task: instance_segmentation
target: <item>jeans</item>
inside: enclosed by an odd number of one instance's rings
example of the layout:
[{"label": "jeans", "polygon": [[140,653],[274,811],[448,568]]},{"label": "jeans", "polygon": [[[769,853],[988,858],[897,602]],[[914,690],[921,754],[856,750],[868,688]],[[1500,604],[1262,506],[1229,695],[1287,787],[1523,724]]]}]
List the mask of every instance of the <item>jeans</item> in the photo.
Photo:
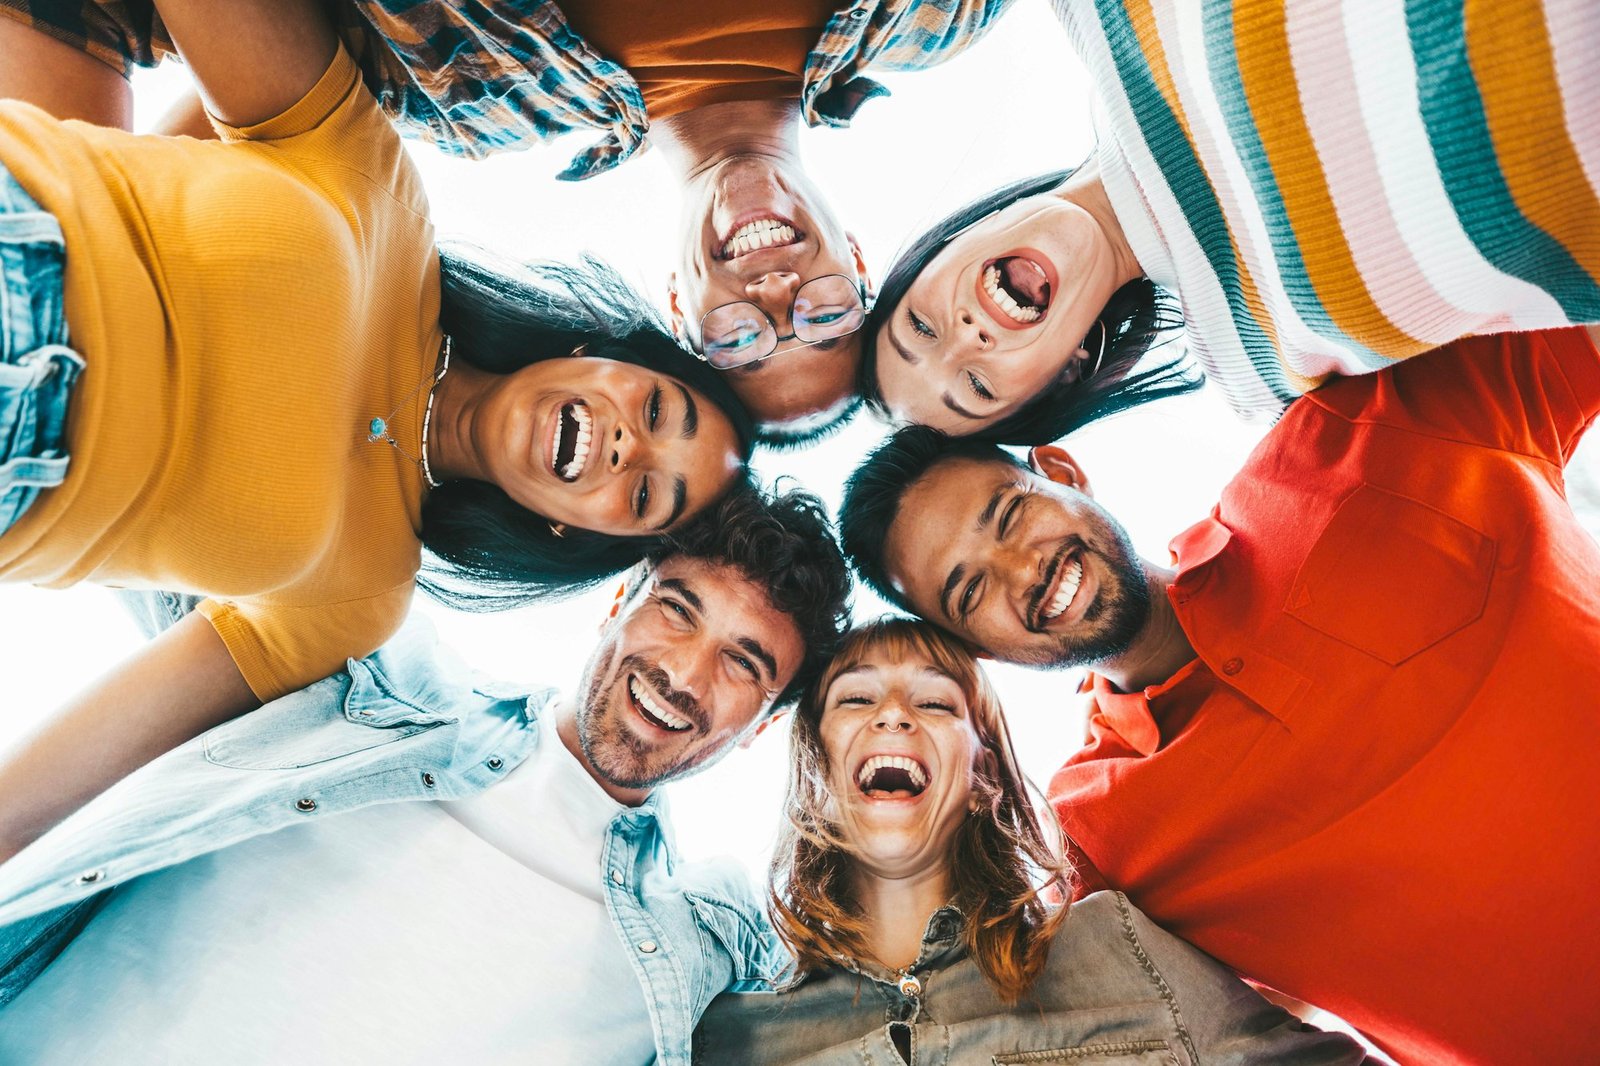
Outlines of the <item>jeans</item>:
[{"label": "jeans", "polygon": [[65,252],[60,224],[28,195],[4,166],[0,164],[0,536],[9,529],[46,488],[61,484],[66,474],[65,423],[72,386],[85,365],[82,357],[67,347],[63,279]]}]

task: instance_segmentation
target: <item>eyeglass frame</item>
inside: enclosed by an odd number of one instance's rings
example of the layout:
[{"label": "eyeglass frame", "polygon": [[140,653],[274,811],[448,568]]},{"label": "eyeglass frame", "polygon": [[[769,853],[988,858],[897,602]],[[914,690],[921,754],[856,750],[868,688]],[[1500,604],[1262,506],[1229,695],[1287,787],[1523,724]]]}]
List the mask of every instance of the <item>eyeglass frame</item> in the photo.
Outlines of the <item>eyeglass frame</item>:
[{"label": "eyeglass frame", "polygon": [[[860,332],[866,325],[876,300],[864,281],[836,271],[808,279],[796,288],[788,309],[792,331],[794,319],[795,306],[802,291],[811,284],[832,277],[838,277],[848,282],[860,305],[863,315],[862,323],[846,333],[779,349],[783,341],[799,339],[796,333],[781,334],[775,319],[759,304],[749,299],[729,301],[709,309],[700,318],[699,348],[690,347],[696,356],[721,372],[728,372],[784,354],[804,348],[847,338]],[[721,309],[739,304],[747,304],[755,308],[768,322],[774,335],[773,349],[762,355],[727,367],[717,367],[703,350],[706,320]]]}]

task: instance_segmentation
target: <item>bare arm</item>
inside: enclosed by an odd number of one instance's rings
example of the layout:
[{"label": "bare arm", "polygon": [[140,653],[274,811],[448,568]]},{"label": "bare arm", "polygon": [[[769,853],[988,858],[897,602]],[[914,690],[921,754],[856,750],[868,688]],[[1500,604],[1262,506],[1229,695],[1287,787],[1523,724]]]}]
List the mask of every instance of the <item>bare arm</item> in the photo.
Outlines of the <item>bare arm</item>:
[{"label": "bare arm", "polygon": [[132,95],[127,81],[116,71],[82,51],[18,21],[0,17],[0,98],[22,99],[61,119],[78,119],[100,125],[129,129],[132,121]]},{"label": "bare arm", "polygon": [[231,126],[249,126],[277,116],[302,99],[327,70],[336,49],[336,35],[318,0],[159,0],[157,6],[167,29],[190,70],[209,111]]},{"label": "bare arm", "polygon": [[4,862],[73,811],[140,766],[207,729],[259,705],[209,620],[191,613],[77,697],[60,714],[0,759],[0,862]]},{"label": "bare arm", "polygon": [[148,132],[168,136],[187,136],[201,140],[217,139],[217,134],[208,117],[197,90],[191,86],[185,89],[181,97],[165,111]]}]

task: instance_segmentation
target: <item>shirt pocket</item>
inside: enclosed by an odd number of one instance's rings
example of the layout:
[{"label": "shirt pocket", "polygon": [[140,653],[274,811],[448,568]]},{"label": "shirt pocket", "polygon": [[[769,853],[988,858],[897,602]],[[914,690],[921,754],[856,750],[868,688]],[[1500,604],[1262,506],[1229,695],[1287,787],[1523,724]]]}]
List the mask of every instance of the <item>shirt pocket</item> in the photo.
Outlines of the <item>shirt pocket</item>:
[{"label": "shirt pocket", "polygon": [[1123,1041],[1030,1051],[1022,1051],[994,1055],[991,1060],[994,1066],[1021,1066],[1025,1064],[1085,1063],[1095,1066],[1180,1066],[1181,1061],[1167,1042],[1159,1040],[1144,1041]]},{"label": "shirt pocket", "polygon": [[1285,612],[1320,632],[1391,665],[1398,665],[1478,619],[1486,602],[1497,551],[1494,539],[1451,516],[1406,497],[1364,483],[1339,506],[1304,561],[1290,589]]},{"label": "shirt pocket", "polygon": [[372,749],[390,745],[453,721],[449,716],[431,713],[387,697],[362,663],[353,663],[349,675],[341,672],[206,732],[201,739],[206,760],[216,765],[241,770],[281,770],[305,768]]},{"label": "shirt pocket", "polygon": [[707,982],[702,1003],[725,991],[747,991],[768,988],[775,975],[774,957],[777,953],[774,934],[766,930],[734,904],[696,893],[687,893],[699,937]]}]

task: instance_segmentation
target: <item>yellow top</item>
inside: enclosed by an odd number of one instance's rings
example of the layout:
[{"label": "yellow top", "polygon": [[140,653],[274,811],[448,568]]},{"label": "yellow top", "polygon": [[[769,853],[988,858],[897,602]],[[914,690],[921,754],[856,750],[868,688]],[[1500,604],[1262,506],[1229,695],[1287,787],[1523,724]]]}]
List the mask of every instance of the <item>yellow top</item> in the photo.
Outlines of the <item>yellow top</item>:
[{"label": "yellow top", "polygon": [[72,397],[68,423],[69,471],[0,540],[0,579],[63,587],[81,581],[192,592],[210,597],[201,605],[255,694],[265,701],[300,687],[377,648],[404,620],[420,559],[421,472],[411,459],[367,438],[372,418],[385,418],[404,451],[417,456],[426,388],[440,349],[438,260],[420,177],[342,48],[315,88],[284,114],[248,129],[218,125],[221,142],[142,136],[56,119],[24,103],[0,102],[0,160],[62,226],[66,244],[65,302],[72,345],[88,363]]}]

